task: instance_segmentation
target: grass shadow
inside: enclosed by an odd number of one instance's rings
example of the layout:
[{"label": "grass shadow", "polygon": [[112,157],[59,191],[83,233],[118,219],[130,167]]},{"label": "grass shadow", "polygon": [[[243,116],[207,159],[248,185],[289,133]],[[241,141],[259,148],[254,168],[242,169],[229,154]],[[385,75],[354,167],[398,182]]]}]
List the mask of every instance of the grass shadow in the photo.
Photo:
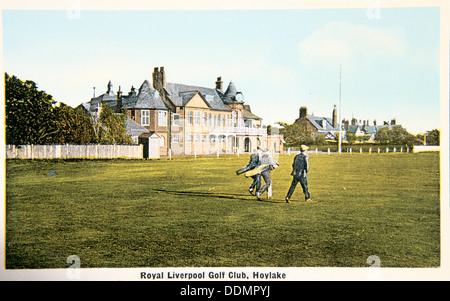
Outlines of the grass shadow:
[{"label": "grass shadow", "polygon": [[227,193],[228,194],[220,193],[209,192],[187,191],[170,190],[164,189],[159,189],[153,188],[149,190],[161,193],[166,193],[175,195],[186,196],[190,196],[206,198],[216,198],[229,199],[249,201],[249,200],[256,201],[264,203],[285,203],[285,201],[283,200],[268,199],[263,197],[261,199],[257,199],[256,196],[252,195],[245,196],[241,194],[237,194]]},{"label": "grass shadow", "polygon": [[151,191],[160,192],[177,195],[190,196],[200,197],[205,198],[220,198],[227,199],[244,200],[246,201],[250,199],[245,197],[241,194],[226,194],[220,193],[206,192],[186,191],[170,190],[162,189],[158,189],[152,188],[154,189],[150,189]]}]

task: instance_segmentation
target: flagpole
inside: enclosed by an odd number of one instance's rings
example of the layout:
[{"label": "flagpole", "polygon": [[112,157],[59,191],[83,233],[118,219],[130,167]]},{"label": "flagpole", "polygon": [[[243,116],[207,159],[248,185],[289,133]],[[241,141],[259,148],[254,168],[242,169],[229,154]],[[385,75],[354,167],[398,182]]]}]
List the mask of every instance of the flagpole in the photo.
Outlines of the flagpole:
[{"label": "flagpole", "polygon": [[340,154],[342,149],[341,145],[342,143],[341,130],[342,126],[341,107],[341,68],[342,70],[341,65],[340,63],[340,69],[339,86],[339,130],[338,149],[338,153]]}]

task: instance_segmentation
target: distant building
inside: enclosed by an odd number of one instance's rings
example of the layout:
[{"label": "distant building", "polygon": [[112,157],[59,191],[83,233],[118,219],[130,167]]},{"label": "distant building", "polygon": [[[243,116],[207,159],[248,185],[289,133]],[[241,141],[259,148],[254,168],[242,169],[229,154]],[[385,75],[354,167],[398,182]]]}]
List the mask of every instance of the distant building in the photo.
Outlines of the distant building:
[{"label": "distant building", "polygon": [[316,135],[324,135],[327,140],[332,140],[337,139],[339,130],[337,111],[336,106],[334,107],[331,118],[327,117],[320,117],[308,114],[308,110],[306,106],[301,106],[299,113],[299,118],[295,120],[295,124],[296,123],[306,126],[307,129],[312,131]]},{"label": "distant building", "polygon": [[[306,106],[301,106],[299,113],[299,118],[295,120],[295,123],[304,125],[307,129],[312,131],[316,135],[324,135],[327,140],[338,140],[339,128],[337,110],[335,105],[330,117],[320,117],[308,114],[308,110]],[[345,141],[347,132],[350,132],[358,136],[370,135],[368,141],[373,141],[375,136],[381,128],[386,127],[391,128],[394,126],[402,126],[396,124],[396,119],[393,119],[389,122],[383,122],[383,125],[378,125],[376,120],[373,121],[373,125],[370,125],[369,120],[357,120],[356,118],[352,118],[351,122],[347,120],[343,119],[340,126],[341,128],[341,135]]]},{"label": "distant building", "polygon": [[107,104],[118,113],[125,108],[127,116],[127,133],[132,137],[134,142],[144,144],[144,153],[151,157],[178,155],[201,155],[246,153],[253,152],[257,147],[266,148],[272,151],[282,150],[283,139],[278,137],[268,137],[267,128],[262,126],[262,118],[253,113],[249,105],[244,103],[243,93],[237,90],[232,81],[224,92],[223,83],[219,76],[215,83],[215,88],[211,88],[166,82],[166,75],[163,67],[155,67],[153,72],[151,85],[146,79],[137,91],[133,86],[126,96],[119,87],[118,91],[114,94],[112,83],[108,83],[106,92],[81,105],[95,117],[99,116],[102,104]]}]

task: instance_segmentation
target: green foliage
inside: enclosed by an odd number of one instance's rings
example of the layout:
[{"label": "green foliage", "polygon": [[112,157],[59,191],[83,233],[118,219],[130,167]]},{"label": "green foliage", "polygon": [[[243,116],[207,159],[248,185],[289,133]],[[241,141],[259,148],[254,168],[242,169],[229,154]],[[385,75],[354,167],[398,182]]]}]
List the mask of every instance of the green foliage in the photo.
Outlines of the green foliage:
[{"label": "green foliage", "polygon": [[62,144],[66,143],[71,144],[83,144],[96,142],[96,139],[90,117],[82,108],[73,108],[62,103],[54,108],[54,117],[58,131],[55,134],[53,138],[53,143]]},{"label": "green foliage", "polygon": [[53,100],[52,96],[38,89],[35,82],[28,80],[24,81],[14,76],[10,76],[5,72],[5,99],[6,143],[15,145],[26,144],[43,144],[52,142],[52,136],[57,131],[53,117],[53,106],[56,102]]},{"label": "green foliage", "polygon": [[440,130],[438,129],[434,129],[428,132],[427,140],[427,144],[430,145],[440,145]]},{"label": "green foliage", "polygon": [[380,142],[378,143],[383,144],[406,145],[411,146],[415,144],[420,144],[420,141],[413,135],[407,132],[407,130],[401,126],[394,126],[391,128],[383,127],[379,130],[375,136],[375,141]]},{"label": "green foliage", "polygon": [[125,112],[123,112],[116,114],[107,104],[103,104],[102,107],[99,119],[97,138],[98,142],[101,143],[129,144],[133,144],[131,137],[126,135],[126,116]]},{"label": "green foliage", "polygon": [[283,134],[286,142],[286,146],[297,147],[303,144],[310,144],[314,143],[314,136],[312,131],[307,129],[308,128],[304,125],[296,123],[290,124],[282,122],[279,122],[282,127],[281,134]]},{"label": "green foliage", "polygon": [[103,105],[100,121],[93,121],[89,115],[80,107],[75,109],[63,103],[55,106],[56,102],[51,95],[37,89],[37,84],[29,80],[24,81],[14,76],[10,76],[5,72],[6,128],[6,143],[17,145],[32,144],[69,143],[73,144],[100,143],[133,144],[132,139],[126,135],[126,113],[115,114],[109,106]]},{"label": "green foliage", "polygon": [[326,139],[325,135],[319,135],[315,136],[314,144],[317,145],[322,145],[326,144]]},{"label": "green foliage", "polygon": [[347,142],[350,144],[354,144],[352,143],[356,142],[357,138],[356,134],[353,133],[348,131],[346,135],[347,137]]}]

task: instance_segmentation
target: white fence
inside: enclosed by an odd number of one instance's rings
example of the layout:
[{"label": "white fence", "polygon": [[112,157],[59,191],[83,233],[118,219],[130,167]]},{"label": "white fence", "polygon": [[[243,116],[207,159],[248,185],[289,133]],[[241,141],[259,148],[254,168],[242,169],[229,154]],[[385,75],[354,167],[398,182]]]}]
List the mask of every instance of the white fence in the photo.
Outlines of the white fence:
[{"label": "white fence", "polygon": [[422,145],[415,145],[413,149],[413,150],[414,153],[419,152],[438,151],[440,151],[440,146],[436,146]]},{"label": "white fence", "polygon": [[63,145],[22,145],[18,146],[12,145],[6,145],[6,158],[31,159],[56,159],[79,158],[107,158],[111,159],[116,158],[143,158],[143,145],[105,145],[95,144],[79,145],[65,144]]}]

